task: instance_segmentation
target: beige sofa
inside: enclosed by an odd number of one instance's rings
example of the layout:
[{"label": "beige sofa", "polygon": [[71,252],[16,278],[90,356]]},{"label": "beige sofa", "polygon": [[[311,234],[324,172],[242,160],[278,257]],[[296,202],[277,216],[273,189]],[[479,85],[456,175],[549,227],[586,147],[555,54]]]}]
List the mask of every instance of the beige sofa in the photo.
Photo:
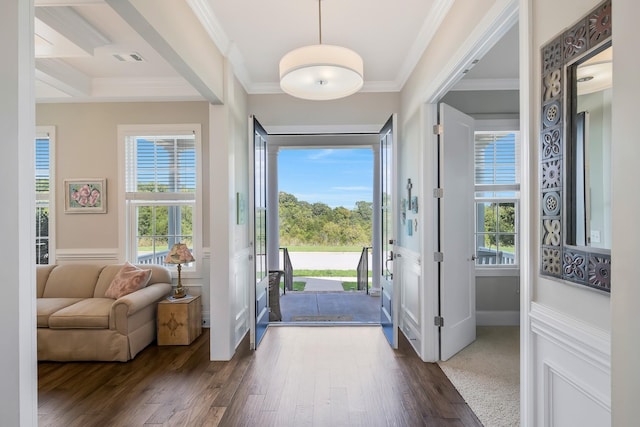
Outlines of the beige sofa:
[{"label": "beige sofa", "polygon": [[63,265],[37,265],[37,348],[38,360],[63,361],[127,361],[156,339],[157,302],[168,295],[171,290],[171,276],[168,269],[157,265],[146,265],[138,267],[152,270],[148,284],[143,288],[117,299],[106,298],[104,294],[123,265],[61,264]]}]

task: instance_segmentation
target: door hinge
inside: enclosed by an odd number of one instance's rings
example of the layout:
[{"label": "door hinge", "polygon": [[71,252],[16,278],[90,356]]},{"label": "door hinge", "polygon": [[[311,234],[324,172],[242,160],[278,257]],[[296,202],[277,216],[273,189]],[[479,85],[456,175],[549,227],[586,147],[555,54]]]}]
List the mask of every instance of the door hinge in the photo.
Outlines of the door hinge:
[{"label": "door hinge", "polygon": [[443,327],[444,325],[444,321],[443,317],[439,316],[435,316],[434,319],[434,325],[438,327]]},{"label": "door hinge", "polygon": [[436,198],[443,198],[444,193],[444,189],[442,188],[434,188],[433,191],[433,197]]},{"label": "door hinge", "polygon": [[433,126],[433,134],[436,135],[442,135],[443,131],[443,126],[442,124],[438,124]]},{"label": "door hinge", "polygon": [[443,262],[444,254],[441,252],[434,252],[434,262]]}]

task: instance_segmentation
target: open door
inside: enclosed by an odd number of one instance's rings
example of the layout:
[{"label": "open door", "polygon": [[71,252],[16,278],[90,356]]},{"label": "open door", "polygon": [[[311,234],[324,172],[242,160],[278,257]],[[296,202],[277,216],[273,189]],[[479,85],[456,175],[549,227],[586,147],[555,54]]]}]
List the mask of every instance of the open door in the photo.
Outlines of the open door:
[{"label": "open door", "polygon": [[256,349],[265,333],[269,322],[268,282],[267,245],[267,132],[252,115],[249,119],[249,151],[250,163],[254,166],[249,168],[251,176],[249,182],[250,188],[249,213],[250,244],[253,248],[253,276],[255,283],[250,284],[250,345],[252,349]]},{"label": "open door", "polygon": [[473,173],[474,163],[474,119],[445,104],[440,104],[439,117],[441,131],[439,139],[439,187],[442,191],[439,200],[439,252],[436,256],[440,258],[439,290],[440,302],[440,316],[437,320],[440,325],[440,358],[445,361],[475,340],[476,334],[476,308],[474,250],[474,217],[473,213],[474,177]]},{"label": "open door", "polygon": [[394,114],[384,126],[379,134],[380,140],[380,190],[381,224],[378,237],[381,247],[381,324],[384,333],[392,348],[398,348],[398,319],[397,315],[398,293],[393,281],[393,267],[395,238],[397,231],[396,219],[397,195],[395,186],[397,181],[396,176],[396,164],[397,158],[394,137],[396,133],[396,117]]}]

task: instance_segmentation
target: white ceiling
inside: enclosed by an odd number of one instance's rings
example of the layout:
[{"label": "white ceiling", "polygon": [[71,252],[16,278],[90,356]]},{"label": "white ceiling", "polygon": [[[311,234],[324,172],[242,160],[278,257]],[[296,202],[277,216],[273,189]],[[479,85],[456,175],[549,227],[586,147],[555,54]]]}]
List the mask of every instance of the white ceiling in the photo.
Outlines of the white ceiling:
[{"label": "white ceiling", "polygon": [[[157,52],[117,13],[103,0],[36,0],[36,98],[38,102],[65,102],[139,100],[187,100],[204,99],[170,63]],[[405,82],[449,8],[453,0],[397,0],[392,3],[380,0],[322,0],[322,43],[344,46],[358,52],[364,59],[365,91],[400,91]],[[318,43],[318,0],[180,0],[188,3],[222,53],[229,58],[240,81],[249,93],[280,93],[278,82],[278,64],[281,57],[290,50],[306,45]],[[480,61],[467,75],[467,90],[493,80],[495,88],[510,88],[517,79],[517,31],[511,31],[485,57],[489,61]],[[179,31],[179,28],[167,28],[166,31]]]}]

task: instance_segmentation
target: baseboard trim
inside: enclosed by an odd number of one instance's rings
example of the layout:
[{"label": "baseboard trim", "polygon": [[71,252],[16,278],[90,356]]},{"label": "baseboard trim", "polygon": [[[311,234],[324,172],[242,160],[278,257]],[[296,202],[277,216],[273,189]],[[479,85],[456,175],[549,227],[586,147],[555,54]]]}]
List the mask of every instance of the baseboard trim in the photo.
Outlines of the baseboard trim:
[{"label": "baseboard trim", "polygon": [[520,323],[520,311],[498,311],[484,310],[476,312],[476,324],[479,326],[518,326]]}]

